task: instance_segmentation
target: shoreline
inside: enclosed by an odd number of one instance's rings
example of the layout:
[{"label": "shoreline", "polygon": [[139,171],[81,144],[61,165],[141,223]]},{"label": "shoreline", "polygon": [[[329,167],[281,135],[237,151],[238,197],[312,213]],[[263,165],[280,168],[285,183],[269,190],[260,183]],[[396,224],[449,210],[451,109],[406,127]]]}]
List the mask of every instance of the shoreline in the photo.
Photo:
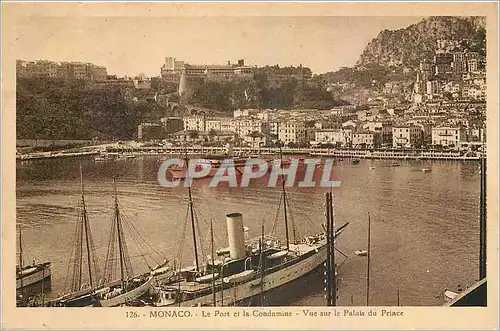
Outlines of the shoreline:
[{"label": "shoreline", "polygon": [[[127,145],[109,144],[111,145],[91,146],[87,146],[80,151],[73,149],[69,151],[41,152],[16,155],[16,159],[22,161],[37,159],[46,159],[91,156],[105,154],[133,156],[152,155],[158,156],[179,155],[187,154],[200,156],[207,155],[223,155],[228,153],[226,147],[204,147],[200,146],[182,147],[172,147],[158,146],[150,147]],[[466,153],[458,151],[420,151],[403,150],[399,151],[377,150],[313,148],[281,148],[282,155],[296,155],[315,157],[329,157],[355,159],[383,159],[406,160],[441,160],[464,161],[479,161],[481,158],[481,153]],[[247,156],[255,157],[260,156],[279,155],[281,149],[272,147],[263,148],[234,147],[232,155],[244,157]]]}]

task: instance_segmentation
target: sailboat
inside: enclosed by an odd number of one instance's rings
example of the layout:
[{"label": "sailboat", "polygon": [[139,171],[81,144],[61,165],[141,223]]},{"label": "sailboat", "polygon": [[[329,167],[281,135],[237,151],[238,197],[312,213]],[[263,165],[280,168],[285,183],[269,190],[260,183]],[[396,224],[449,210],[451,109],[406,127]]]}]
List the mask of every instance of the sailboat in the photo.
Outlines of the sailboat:
[{"label": "sailboat", "polygon": [[115,184],[114,188],[115,198],[114,202],[115,210],[106,262],[107,276],[112,277],[113,273],[112,266],[113,262],[114,240],[116,237],[118,246],[120,277],[119,281],[115,281],[99,289],[96,293],[96,297],[99,301],[100,305],[104,307],[120,306],[139,298],[148,292],[152,285],[155,276],[150,272],[134,277],[130,260],[124,238],[122,219],[120,213],[117,194]]},{"label": "sailboat", "polygon": [[[49,306],[79,307],[86,306],[103,306],[107,307],[124,305],[137,299],[148,292],[154,279],[168,272],[168,268],[164,268],[168,261],[158,265],[149,272],[134,277],[124,238],[122,222],[115,185],[115,210],[112,224],[104,273],[102,278],[97,263],[94,253],[95,251],[86,209],[82,174],[81,177],[81,199],[82,211],[81,216],[77,222],[75,247],[72,253],[73,269],[70,292],[59,297],[49,302]],[[118,247],[120,274],[120,279],[114,279],[115,247],[117,243]],[[82,281],[84,262],[86,262],[88,283]],[[84,261],[84,250],[86,254],[86,261]]]},{"label": "sailboat", "polygon": [[[256,296],[262,297],[264,293],[293,281],[307,274],[325,263],[327,259],[327,236],[325,232],[305,236],[302,240],[291,240],[289,236],[287,207],[288,203],[283,181],[281,196],[284,208],[284,221],[286,238],[284,242],[272,235],[262,235],[257,238],[246,240],[242,213],[237,212],[227,213],[226,218],[227,232],[229,247],[217,250],[217,257],[213,256],[201,267],[197,251],[197,244],[191,187],[188,186],[189,205],[193,235],[195,265],[174,271],[172,278],[155,288],[157,298],[153,303],[158,306],[228,306]],[[348,224],[348,222],[335,230],[331,237],[335,240],[343,231]]]},{"label": "sailboat", "polygon": [[[97,282],[100,273],[95,255],[95,248],[93,240],[86,206],[84,190],[82,166],[80,164],[80,185],[81,195],[79,216],[76,224],[75,235],[75,242],[72,249],[68,269],[69,272],[66,280],[71,282],[65,287],[70,288],[68,292],[61,295],[55,299],[48,302],[47,306],[70,307],[95,306],[99,305],[97,301],[94,297],[94,293],[97,286]],[[88,284],[83,277],[85,272],[88,279]]]},{"label": "sailboat", "polygon": [[[26,303],[25,290],[30,287],[36,284],[45,282],[46,281],[50,281],[51,275],[51,262],[38,263],[34,260],[32,264],[28,265],[24,265],[23,256],[22,233],[21,227],[19,227],[19,263],[16,267],[16,290],[20,292],[19,295],[19,301],[20,305],[24,305]],[[43,294],[43,286],[42,288],[42,296]]]}]

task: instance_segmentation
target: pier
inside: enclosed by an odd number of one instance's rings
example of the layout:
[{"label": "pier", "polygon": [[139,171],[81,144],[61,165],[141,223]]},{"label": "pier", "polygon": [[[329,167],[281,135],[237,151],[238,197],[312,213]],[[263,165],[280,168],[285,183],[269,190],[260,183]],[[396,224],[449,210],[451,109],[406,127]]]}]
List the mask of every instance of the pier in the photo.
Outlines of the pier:
[{"label": "pier", "polygon": [[[88,156],[102,154],[139,155],[177,155],[182,156],[186,154],[191,155],[223,155],[227,153],[227,147],[211,147],[198,145],[190,146],[144,146],[133,142],[131,143],[117,143],[94,146],[89,146],[54,152],[45,152],[22,154],[15,155],[18,160],[25,160],[55,158]],[[478,161],[481,156],[481,152],[447,151],[423,150],[379,150],[357,149],[313,148],[289,148],[285,147],[281,149],[281,153],[285,155],[305,155],[315,157],[353,158],[362,159],[388,159],[411,160],[447,160]],[[280,148],[274,147],[262,147],[258,148],[244,147],[233,147],[233,155],[244,156],[278,155],[280,152]]]},{"label": "pier", "polygon": [[[415,160],[425,159],[426,160],[458,160],[477,161],[480,157],[480,153],[466,153],[458,151],[407,151],[403,150],[399,151],[367,150],[351,150],[320,148],[282,148],[281,153],[285,155],[303,155],[325,157],[350,158],[371,159],[392,159]],[[107,146],[104,151],[110,153],[115,153],[135,155],[184,155],[185,153],[193,155],[224,155],[227,151],[226,147],[184,146],[161,147],[157,146],[153,147],[136,147],[124,145]],[[278,155],[281,149],[274,147],[263,147],[259,148],[239,147],[233,147],[233,154],[238,155]]]}]

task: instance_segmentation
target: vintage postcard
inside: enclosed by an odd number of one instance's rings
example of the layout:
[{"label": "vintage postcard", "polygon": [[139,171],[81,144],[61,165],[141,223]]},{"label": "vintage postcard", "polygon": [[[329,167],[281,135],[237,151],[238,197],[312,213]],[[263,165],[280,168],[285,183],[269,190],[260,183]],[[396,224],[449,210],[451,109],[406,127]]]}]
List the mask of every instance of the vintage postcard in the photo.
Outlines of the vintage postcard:
[{"label": "vintage postcard", "polygon": [[497,4],[492,2],[434,3],[90,3],[32,3],[2,2],[2,329],[27,329],[487,329],[498,329],[498,35]]}]

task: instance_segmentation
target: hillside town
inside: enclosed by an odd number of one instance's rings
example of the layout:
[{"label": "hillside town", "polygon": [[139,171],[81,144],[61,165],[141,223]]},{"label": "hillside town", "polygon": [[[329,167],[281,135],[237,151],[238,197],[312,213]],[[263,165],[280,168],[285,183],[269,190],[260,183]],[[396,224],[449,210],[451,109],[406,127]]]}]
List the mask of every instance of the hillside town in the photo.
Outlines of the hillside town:
[{"label": "hillside town", "polygon": [[[134,140],[141,142],[149,141],[176,146],[183,145],[222,146],[230,142],[239,147],[274,147],[307,148],[322,147],[344,149],[418,149],[468,151],[480,150],[485,138],[486,88],[485,48],[471,47],[471,41],[437,40],[433,57],[422,60],[416,68],[398,63],[388,63],[394,72],[402,72],[411,79],[399,79],[396,73],[383,81],[374,77],[369,88],[353,82],[327,81],[324,75],[316,75],[307,67],[254,66],[246,64],[244,59],[219,65],[191,64],[173,57],[166,57],[158,77],[147,77],[141,73],[134,77],[107,75],[107,68],[90,63],[17,60],[17,74],[19,79],[46,79],[83,82],[86,89],[107,88],[121,89],[129,102],[144,106],[145,112],[157,111],[157,115],[138,118]],[[369,96],[359,94],[359,98],[352,102],[334,100],[332,91],[347,89],[369,90]],[[223,108],[217,100],[229,100],[229,108]],[[262,94],[270,95],[267,103],[262,102]],[[202,103],[217,93],[219,98]],[[311,102],[322,107],[304,107]],[[362,73],[365,68],[361,67],[353,69]],[[268,107],[275,104],[292,106]],[[268,90],[263,92],[263,83]],[[304,96],[307,88],[309,95]],[[210,106],[214,100],[216,105]]]},{"label": "hillside town", "polygon": [[[450,41],[438,41],[434,59],[421,62],[417,69],[410,102],[404,104],[395,102],[392,97],[402,84],[388,81],[379,96],[370,100],[368,104],[339,106],[328,110],[308,109],[236,109],[231,116],[213,116],[213,110],[190,108],[189,114],[183,117],[175,116],[165,117],[158,123],[141,123],[138,128],[138,140],[163,140],[175,144],[196,144],[215,146],[231,141],[238,146],[257,147],[277,146],[298,147],[327,147],[361,149],[432,149],[465,150],[477,149],[484,140],[486,101],[486,88],[485,59],[477,53],[461,49],[459,43]],[[248,75],[253,67],[245,67],[242,59],[237,65],[215,66],[192,66],[168,57],[162,69],[162,77],[179,79],[179,95],[181,99],[188,93],[186,85],[187,77],[229,79],[241,75]]]}]

